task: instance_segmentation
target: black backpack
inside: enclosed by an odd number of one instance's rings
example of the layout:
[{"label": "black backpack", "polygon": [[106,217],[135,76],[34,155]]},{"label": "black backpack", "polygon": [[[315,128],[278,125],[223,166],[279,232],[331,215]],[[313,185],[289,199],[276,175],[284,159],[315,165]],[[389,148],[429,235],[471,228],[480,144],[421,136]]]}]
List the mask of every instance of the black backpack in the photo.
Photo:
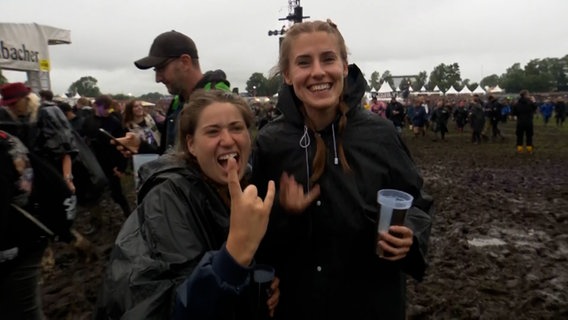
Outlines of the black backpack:
[{"label": "black backpack", "polygon": [[[23,142],[29,150],[27,156],[33,170],[32,191],[29,197],[28,211],[20,206],[14,207],[16,211],[23,215],[28,214],[39,221],[42,226],[28,218],[37,227],[39,231],[47,236],[55,238],[67,242],[73,239],[70,229],[75,218],[77,198],[69,189],[61,174],[46,160],[33,152],[29,145],[33,139],[36,128],[33,124],[25,123],[19,123],[8,118],[1,116],[6,112],[0,112],[0,129],[5,129],[10,134],[16,137]],[[45,232],[45,226],[49,231]],[[9,154],[11,150],[7,150]]]}]

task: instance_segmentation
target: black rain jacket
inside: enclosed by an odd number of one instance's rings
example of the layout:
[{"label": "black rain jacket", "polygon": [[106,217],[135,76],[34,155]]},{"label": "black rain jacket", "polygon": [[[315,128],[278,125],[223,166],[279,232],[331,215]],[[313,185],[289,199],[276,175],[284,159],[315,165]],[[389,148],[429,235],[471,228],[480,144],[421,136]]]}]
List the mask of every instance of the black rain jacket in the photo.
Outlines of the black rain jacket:
[{"label": "black rain jacket", "polygon": [[[144,182],[138,192],[139,205],[126,221],[117,237],[107,267],[97,305],[94,319],[168,319],[172,316],[177,288],[193,274],[192,282],[205,287],[207,291],[201,291],[198,297],[181,297],[185,301],[191,298],[191,308],[183,313],[194,315],[200,319],[234,319],[238,291],[247,285],[249,269],[241,267],[229,256],[224,247],[229,228],[229,209],[221,199],[216,189],[204,179],[201,172],[172,155],[167,154],[142,166],[140,176]],[[219,261],[215,263],[216,256]]]}]

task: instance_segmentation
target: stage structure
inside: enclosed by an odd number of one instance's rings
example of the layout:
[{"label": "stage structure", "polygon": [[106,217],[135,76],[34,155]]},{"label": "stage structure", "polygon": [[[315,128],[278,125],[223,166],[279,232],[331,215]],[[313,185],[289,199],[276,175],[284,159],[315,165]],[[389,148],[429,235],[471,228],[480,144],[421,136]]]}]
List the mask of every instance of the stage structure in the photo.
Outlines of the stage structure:
[{"label": "stage structure", "polygon": [[284,25],[282,27],[280,30],[268,30],[268,36],[279,36],[279,45],[281,42],[283,37],[282,37],[290,26],[295,23],[301,23],[304,19],[311,18],[308,16],[303,16],[303,8],[300,4],[300,0],[288,0],[288,5],[289,13],[286,17],[277,19],[280,21],[288,21],[288,26]]},{"label": "stage structure", "polygon": [[27,84],[36,92],[43,90],[51,90],[51,84],[49,75],[51,68],[48,46],[59,44],[71,44],[70,31],[49,26],[41,25],[34,23],[0,23],[0,70],[6,70],[23,71],[27,73]]}]

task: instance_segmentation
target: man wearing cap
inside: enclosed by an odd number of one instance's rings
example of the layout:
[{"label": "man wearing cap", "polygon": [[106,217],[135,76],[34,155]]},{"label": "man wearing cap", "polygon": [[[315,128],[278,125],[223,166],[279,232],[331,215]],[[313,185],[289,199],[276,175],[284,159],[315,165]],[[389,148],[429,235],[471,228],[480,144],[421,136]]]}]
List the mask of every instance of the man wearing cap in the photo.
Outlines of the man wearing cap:
[{"label": "man wearing cap", "polygon": [[[174,147],[178,115],[193,91],[200,88],[217,89],[230,91],[230,84],[226,79],[225,73],[219,70],[202,73],[199,63],[198,51],[193,40],[182,33],[173,30],[157,35],[152,44],[148,56],[134,62],[136,67],[143,70],[153,68],[155,73],[155,80],[164,84],[168,90],[174,97],[167,111],[166,119],[160,128],[161,142],[158,149],[140,140],[138,136],[132,133],[128,133],[117,140],[140,153],[163,153]],[[117,145],[117,148],[127,154],[121,147]]]}]

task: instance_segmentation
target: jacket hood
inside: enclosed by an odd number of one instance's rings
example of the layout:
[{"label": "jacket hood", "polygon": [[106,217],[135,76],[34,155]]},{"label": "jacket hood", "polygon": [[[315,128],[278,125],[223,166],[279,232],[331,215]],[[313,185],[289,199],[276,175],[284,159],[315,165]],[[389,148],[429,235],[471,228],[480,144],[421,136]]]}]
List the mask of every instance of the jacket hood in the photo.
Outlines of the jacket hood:
[{"label": "jacket hood", "polygon": [[[355,63],[348,66],[348,73],[344,82],[345,84],[342,97],[349,107],[351,111],[360,105],[361,100],[365,92],[366,82],[362,73]],[[298,108],[302,103],[294,92],[293,87],[285,84],[278,93],[278,97],[277,107],[282,113],[287,120],[300,126],[304,124],[303,116]]]},{"label": "jacket hood", "polygon": [[185,161],[172,154],[164,154],[157,159],[146,163],[141,166],[138,172],[138,176],[140,180],[140,186],[137,192],[138,202],[141,202],[144,197],[150,189],[151,189],[156,185],[172,176],[172,174],[177,175],[192,176],[200,176],[199,172],[185,163]]}]

